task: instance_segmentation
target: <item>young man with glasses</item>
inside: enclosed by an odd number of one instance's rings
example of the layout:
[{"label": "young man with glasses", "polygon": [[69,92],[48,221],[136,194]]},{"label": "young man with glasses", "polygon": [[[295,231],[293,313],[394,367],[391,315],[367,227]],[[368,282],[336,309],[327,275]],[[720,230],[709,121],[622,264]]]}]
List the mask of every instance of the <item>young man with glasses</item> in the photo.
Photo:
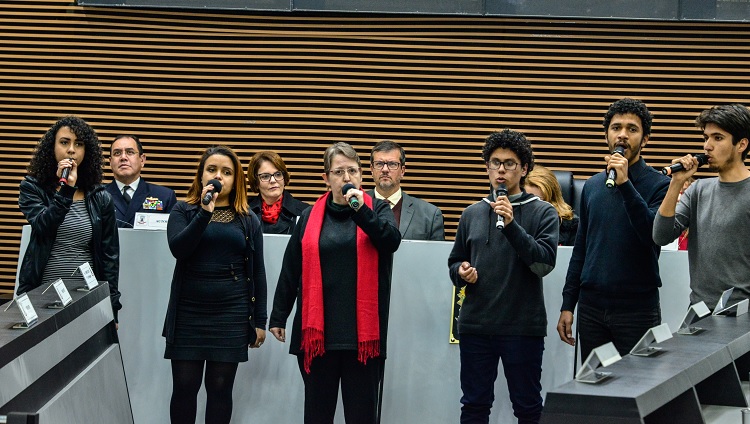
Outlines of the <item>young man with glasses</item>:
[{"label": "young man with glasses", "polygon": [[428,240],[444,241],[444,220],[440,209],[430,203],[407,194],[401,188],[401,181],[405,173],[405,150],[398,144],[388,139],[377,143],[372,149],[370,157],[370,167],[375,184],[375,189],[368,192],[369,195],[388,202],[394,215],[403,239]]},{"label": "young man with glasses", "polygon": [[520,423],[538,423],[542,412],[541,379],[542,357],[547,324],[541,279],[554,269],[558,244],[559,222],[557,213],[552,205],[523,190],[524,180],[534,165],[533,149],[523,134],[507,129],[488,136],[482,151],[491,187],[490,195],[466,209],[461,216],[453,248],[448,258],[449,276],[456,287],[465,287],[465,297],[459,313],[458,325],[460,345],[462,404],[461,423],[487,423],[494,398],[494,386],[501,359],[514,412]]},{"label": "young man with glasses", "polygon": [[[583,187],[579,226],[563,292],[563,302],[557,328],[561,340],[571,345],[575,345],[572,327],[574,309],[578,303],[578,332],[580,336],[581,359],[585,360],[593,349],[611,341],[621,355],[627,354],[648,329],[661,323],[659,296],[660,279],[658,264],[660,248],[652,239],[652,229],[657,210],[665,196],[669,185],[669,179],[645,163],[640,151],[648,144],[653,116],[641,101],[625,98],[611,104],[604,118],[605,139],[609,153],[621,148],[623,153],[612,153],[604,157],[608,169],[589,178]],[[614,188],[608,185],[609,170],[615,170]]]},{"label": "young man with glasses", "polygon": [[133,228],[136,212],[164,213],[168,214],[176,203],[176,195],[172,189],[149,183],[142,179],[140,173],[146,161],[146,156],[143,152],[142,143],[136,135],[122,135],[115,137],[111,146],[110,165],[115,179],[105,187],[114,200],[117,224],[121,228]]}]

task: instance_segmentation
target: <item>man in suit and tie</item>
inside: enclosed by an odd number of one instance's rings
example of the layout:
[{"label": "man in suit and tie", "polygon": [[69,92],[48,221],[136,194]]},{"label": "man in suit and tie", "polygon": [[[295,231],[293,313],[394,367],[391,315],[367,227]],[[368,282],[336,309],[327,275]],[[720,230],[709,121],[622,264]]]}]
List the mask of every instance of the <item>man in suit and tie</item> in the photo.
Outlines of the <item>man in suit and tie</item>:
[{"label": "man in suit and tie", "polygon": [[398,144],[388,139],[377,143],[372,149],[370,159],[371,170],[375,184],[375,189],[367,192],[372,196],[386,201],[390,204],[403,239],[428,240],[444,241],[444,222],[442,213],[437,207],[425,201],[409,195],[401,189],[400,184],[405,172],[405,150]]},{"label": "man in suit and tie", "polygon": [[114,175],[114,181],[107,185],[107,190],[114,200],[117,223],[117,227],[133,228],[136,212],[164,213],[168,214],[176,202],[176,195],[172,189],[148,183],[139,176],[146,161],[146,156],[143,152],[142,143],[136,135],[120,135],[115,138],[111,146],[110,165]]}]

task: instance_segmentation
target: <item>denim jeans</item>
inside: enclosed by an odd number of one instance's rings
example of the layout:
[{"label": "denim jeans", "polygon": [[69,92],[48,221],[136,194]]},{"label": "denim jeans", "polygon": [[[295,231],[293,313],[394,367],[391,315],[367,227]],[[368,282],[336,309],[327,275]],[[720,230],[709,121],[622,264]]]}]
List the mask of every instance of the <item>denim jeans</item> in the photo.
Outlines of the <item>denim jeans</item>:
[{"label": "denim jeans", "polygon": [[621,356],[628,354],[635,345],[645,333],[649,329],[661,323],[661,316],[660,307],[641,309],[602,309],[586,304],[579,304],[577,322],[581,352],[581,360],[584,362],[593,349],[612,341]]},{"label": "denim jeans", "polygon": [[490,410],[494,401],[494,386],[498,373],[499,362],[501,359],[514,412],[520,423],[538,423],[542,412],[541,381],[541,370],[544,341],[544,337],[512,336],[493,336],[462,333],[460,341],[461,378],[462,398],[461,424],[489,423]]}]

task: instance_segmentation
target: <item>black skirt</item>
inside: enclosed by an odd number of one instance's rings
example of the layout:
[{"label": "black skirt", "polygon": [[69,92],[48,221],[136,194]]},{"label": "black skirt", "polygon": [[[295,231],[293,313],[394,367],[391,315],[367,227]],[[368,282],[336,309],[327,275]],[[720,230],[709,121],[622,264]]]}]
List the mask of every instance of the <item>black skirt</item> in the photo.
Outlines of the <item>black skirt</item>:
[{"label": "black skirt", "polygon": [[232,264],[194,263],[186,270],[177,305],[174,341],[166,346],[165,358],[179,360],[202,360],[224,362],[244,362],[248,360],[248,345],[250,338],[250,331],[254,331],[249,322],[249,284],[243,263]]}]

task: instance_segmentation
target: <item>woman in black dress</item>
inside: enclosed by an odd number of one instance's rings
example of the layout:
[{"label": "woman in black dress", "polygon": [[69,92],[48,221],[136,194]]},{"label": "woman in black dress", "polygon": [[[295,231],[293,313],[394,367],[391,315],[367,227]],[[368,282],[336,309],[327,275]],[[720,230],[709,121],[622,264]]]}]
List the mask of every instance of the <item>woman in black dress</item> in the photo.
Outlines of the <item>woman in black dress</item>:
[{"label": "woman in black dress", "polygon": [[239,158],[228,146],[214,146],[207,149],[201,158],[196,175],[185,201],[178,202],[170,213],[167,230],[168,244],[173,255],[177,258],[163,334],[166,339],[165,358],[172,362],[173,390],[170,406],[171,423],[195,423],[198,392],[204,380],[207,396],[205,423],[230,423],[232,411],[232,390],[238,363],[248,361],[248,348],[258,348],[264,343],[267,314],[267,293],[263,251],[263,238],[259,219],[248,209],[245,178]]}]

